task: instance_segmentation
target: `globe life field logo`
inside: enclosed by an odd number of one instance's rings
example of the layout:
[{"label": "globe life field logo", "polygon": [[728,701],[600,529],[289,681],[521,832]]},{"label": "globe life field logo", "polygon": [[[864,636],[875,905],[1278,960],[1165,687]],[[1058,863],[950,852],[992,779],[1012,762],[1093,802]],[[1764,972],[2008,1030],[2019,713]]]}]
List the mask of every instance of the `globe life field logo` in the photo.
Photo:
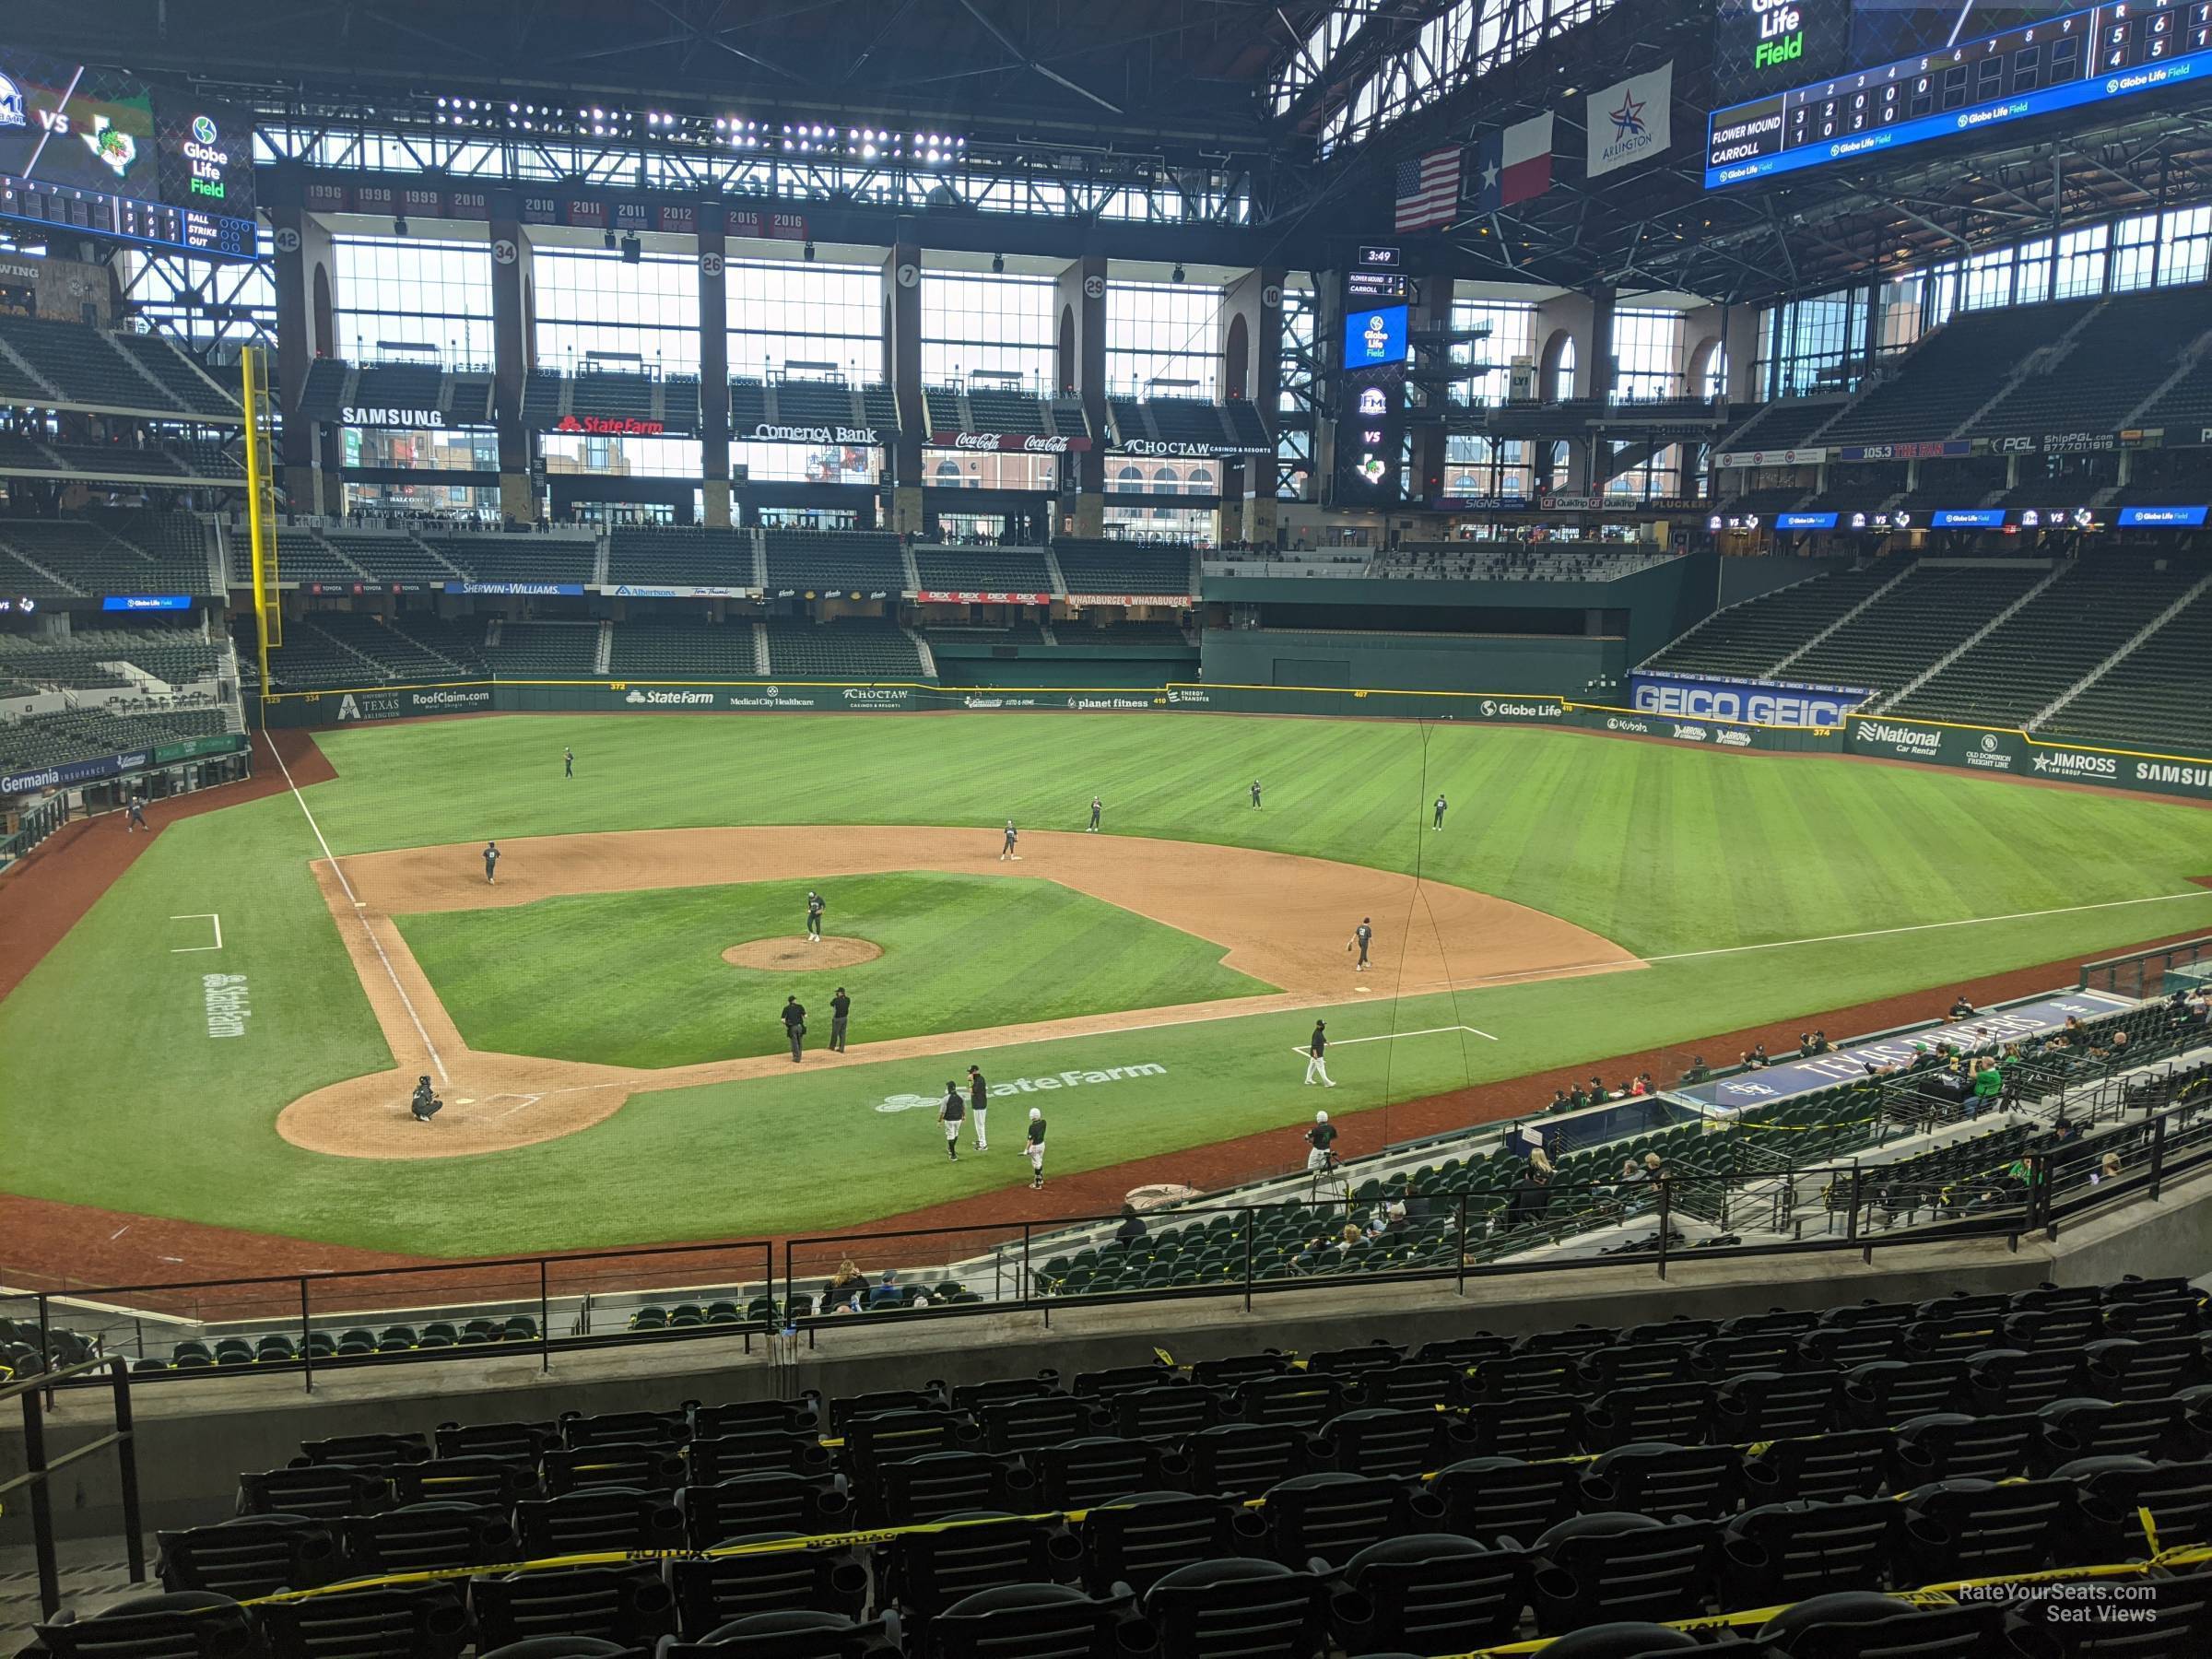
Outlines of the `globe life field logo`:
[{"label": "globe life field logo", "polygon": [[218,125],[210,116],[204,113],[195,115],[190,124],[190,137],[182,147],[190,168],[188,188],[194,196],[218,201],[227,197],[227,187],[223,175],[230,161],[229,154],[221,147]]}]

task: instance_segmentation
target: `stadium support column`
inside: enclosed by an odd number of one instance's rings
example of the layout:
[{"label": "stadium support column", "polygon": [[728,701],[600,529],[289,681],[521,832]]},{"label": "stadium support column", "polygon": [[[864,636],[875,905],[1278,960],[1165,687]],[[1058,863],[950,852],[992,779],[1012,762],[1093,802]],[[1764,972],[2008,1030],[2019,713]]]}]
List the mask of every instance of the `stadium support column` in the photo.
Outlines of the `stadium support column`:
[{"label": "stadium support column", "polygon": [[[1220,318],[1221,386],[1226,399],[1250,401],[1271,436],[1278,418],[1285,269],[1265,266],[1247,273],[1226,289]],[[1229,458],[1219,468],[1221,494],[1217,536],[1223,541],[1241,541],[1253,546],[1272,546],[1276,538],[1275,456],[1268,454]]]},{"label": "stadium support column", "polygon": [[490,195],[490,241],[496,430],[501,516],[526,524],[539,517],[539,501],[533,465],[535,438],[525,427],[522,410],[534,347],[529,245],[519,219],[519,200],[512,191],[495,191]]},{"label": "stadium support column", "polygon": [[723,202],[716,200],[700,203],[697,242],[701,409],[700,434],[702,465],[704,522],[709,528],[732,525],[728,352],[725,260],[726,210]]},{"label": "stadium support column", "polygon": [[887,326],[886,357],[899,416],[899,435],[891,453],[890,529],[897,534],[921,535],[924,531],[924,450],[926,432],[921,362],[922,301],[922,252],[914,221],[903,218],[897,222],[892,251],[884,266]]},{"label": "stadium support column", "polygon": [[1074,535],[1094,538],[1103,535],[1108,415],[1106,370],[1107,261],[1102,254],[1086,253],[1063,270],[1055,283],[1057,392],[1078,396],[1092,445],[1088,450],[1073,453],[1064,461],[1060,488],[1062,518],[1072,516]]},{"label": "stadium support column", "polygon": [[[1615,392],[1618,365],[1615,340],[1616,292],[1610,288],[1597,288],[1590,292],[1588,396],[1602,406],[1610,401]],[[1589,494],[1602,494],[1612,473],[1612,441],[1602,429],[1590,434],[1586,440],[1588,457],[1583,488]]]},{"label": "stadium support column", "polygon": [[1442,415],[1449,394],[1447,382],[1441,378],[1450,356],[1449,337],[1453,299],[1453,283],[1451,277],[1435,274],[1420,282],[1418,300],[1409,310],[1409,331],[1417,336],[1430,330],[1441,333],[1442,341],[1435,347],[1416,350],[1412,360],[1422,371],[1416,383],[1427,418],[1409,422],[1412,452],[1412,478],[1409,503],[1431,500],[1443,492],[1447,441]]},{"label": "stadium support column", "polygon": [[337,423],[315,423],[298,415],[311,364],[316,356],[335,356],[333,254],[328,231],[294,198],[269,202],[274,253],[273,270],[277,325],[276,387],[283,428],[280,465],[285,493],[296,512],[340,514],[343,511],[341,438]]}]

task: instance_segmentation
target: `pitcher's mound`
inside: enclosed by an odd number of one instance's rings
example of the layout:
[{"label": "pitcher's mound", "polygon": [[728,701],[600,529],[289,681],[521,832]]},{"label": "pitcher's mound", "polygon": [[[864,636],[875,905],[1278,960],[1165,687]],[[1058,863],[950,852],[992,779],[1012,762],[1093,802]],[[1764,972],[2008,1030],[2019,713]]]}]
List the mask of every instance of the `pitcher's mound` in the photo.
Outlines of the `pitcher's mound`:
[{"label": "pitcher's mound", "polygon": [[751,941],[724,949],[722,959],[735,966],[763,971],[794,971],[813,969],[840,969],[854,966],[880,958],[882,947],[869,940],[832,935],[812,943],[803,935]]}]

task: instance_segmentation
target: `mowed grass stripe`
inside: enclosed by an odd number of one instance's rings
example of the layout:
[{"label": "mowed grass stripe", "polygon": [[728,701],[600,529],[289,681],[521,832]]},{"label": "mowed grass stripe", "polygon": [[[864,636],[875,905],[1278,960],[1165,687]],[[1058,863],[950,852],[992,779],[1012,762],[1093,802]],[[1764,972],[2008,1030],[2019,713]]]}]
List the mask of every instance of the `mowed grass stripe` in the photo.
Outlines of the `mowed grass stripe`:
[{"label": "mowed grass stripe", "polygon": [[882,957],[850,968],[779,971],[735,968],[721,959],[730,945],[803,935],[805,881],[563,896],[516,907],[396,916],[394,920],[471,1048],[651,1069],[783,1052],[780,1008],[793,994],[809,1009],[809,1041],[828,1041],[830,996],[841,983],[854,999],[853,1042],[1267,994],[1277,988],[1221,966],[1223,947],[1041,878],[909,873],[823,879],[827,932],[878,944]]}]

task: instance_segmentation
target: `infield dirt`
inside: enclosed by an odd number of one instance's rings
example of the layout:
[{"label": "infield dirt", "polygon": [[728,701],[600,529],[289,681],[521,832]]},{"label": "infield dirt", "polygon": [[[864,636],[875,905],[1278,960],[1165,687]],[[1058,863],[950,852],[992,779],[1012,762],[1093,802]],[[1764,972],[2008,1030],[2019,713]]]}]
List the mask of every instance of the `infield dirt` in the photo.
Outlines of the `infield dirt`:
[{"label": "infield dirt", "polygon": [[[777,1076],[792,1065],[787,1056],[750,1057],[653,1071],[470,1051],[391,916],[519,904],[556,896],[921,870],[1048,879],[1223,947],[1226,966],[1281,988],[1277,994],[858,1043],[843,1053],[810,1051],[806,1065],[838,1065],[1314,1006],[1365,994],[1382,997],[1637,968],[1640,960],[1616,945],[1554,916],[1460,888],[1333,861],[1206,843],[1041,831],[1024,835],[1022,859],[1000,860],[996,832],[939,828],[700,828],[507,841],[498,885],[484,882],[475,844],[406,849],[343,858],[344,882],[327,860],[313,870],[398,1066],[316,1090],[284,1110],[277,1130],[295,1145],[329,1155],[372,1159],[442,1158],[496,1151],[571,1135],[605,1120],[638,1092]],[[406,1105],[418,1078],[428,1074],[447,1107],[433,1124],[416,1123]],[[1372,967],[1356,971],[1347,936],[1364,915],[1376,918]]]}]

